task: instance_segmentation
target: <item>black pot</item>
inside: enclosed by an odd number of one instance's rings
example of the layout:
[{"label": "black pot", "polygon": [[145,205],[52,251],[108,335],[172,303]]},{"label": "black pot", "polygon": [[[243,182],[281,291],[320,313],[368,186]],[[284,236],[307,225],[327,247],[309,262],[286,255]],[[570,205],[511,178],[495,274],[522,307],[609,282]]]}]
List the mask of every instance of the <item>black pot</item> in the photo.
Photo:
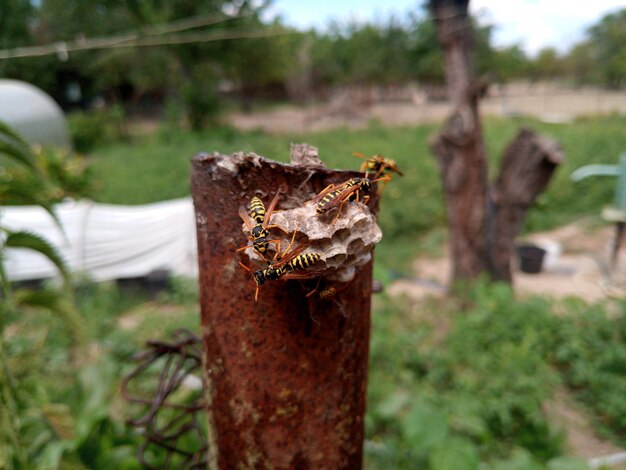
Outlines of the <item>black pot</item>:
[{"label": "black pot", "polygon": [[547,251],[537,246],[528,244],[529,245],[521,245],[516,248],[517,254],[519,258],[519,267],[522,272],[534,274],[541,272],[543,261],[546,252]]}]

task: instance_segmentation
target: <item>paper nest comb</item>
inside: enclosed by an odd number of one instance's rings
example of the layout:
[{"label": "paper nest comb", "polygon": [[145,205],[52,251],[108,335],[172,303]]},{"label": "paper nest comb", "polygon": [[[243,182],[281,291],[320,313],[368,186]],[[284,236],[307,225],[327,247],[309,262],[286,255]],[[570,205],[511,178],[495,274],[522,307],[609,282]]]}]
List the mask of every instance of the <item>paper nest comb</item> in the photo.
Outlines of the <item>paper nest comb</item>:
[{"label": "paper nest comb", "polygon": [[[291,233],[297,228],[296,246],[302,243],[311,243],[305,252],[318,253],[322,258],[312,269],[323,270],[321,276],[331,281],[348,282],[354,278],[357,268],[371,261],[373,248],[382,238],[382,232],[376,222],[376,218],[365,204],[358,202],[348,202],[343,205],[341,214],[335,223],[336,209],[329,214],[317,215],[316,210],[317,204],[309,203],[293,209],[283,210],[278,209],[272,215],[270,223],[279,225]],[[279,229],[272,229],[268,239],[281,239],[281,250],[285,250],[291,239]],[[245,252],[251,259],[264,262],[251,245]],[[247,237],[249,232],[245,224],[241,224]],[[267,259],[273,258],[273,251]],[[272,250],[276,245],[270,244]]]}]

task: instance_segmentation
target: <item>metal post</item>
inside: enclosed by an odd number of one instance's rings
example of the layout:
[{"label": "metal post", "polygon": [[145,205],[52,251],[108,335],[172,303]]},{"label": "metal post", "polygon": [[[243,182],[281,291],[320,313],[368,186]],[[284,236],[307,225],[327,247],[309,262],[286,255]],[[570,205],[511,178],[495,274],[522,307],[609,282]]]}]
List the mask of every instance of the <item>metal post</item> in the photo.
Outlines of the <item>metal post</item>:
[{"label": "metal post", "polygon": [[254,301],[255,285],[250,275],[237,265],[241,255],[234,251],[246,243],[237,210],[255,195],[261,195],[267,202],[281,185],[285,190],[277,209],[296,207],[331,183],[341,182],[357,173],[327,170],[317,165],[287,165],[240,153],[232,156],[200,154],[194,158],[191,180],[197,225],[202,325],[208,410],[210,468],[335,469],[357,469],[362,467],[363,438],[369,339],[372,262],[357,271],[356,278],[333,300],[305,297],[306,291],[298,281],[275,281],[261,286],[259,302]]}]

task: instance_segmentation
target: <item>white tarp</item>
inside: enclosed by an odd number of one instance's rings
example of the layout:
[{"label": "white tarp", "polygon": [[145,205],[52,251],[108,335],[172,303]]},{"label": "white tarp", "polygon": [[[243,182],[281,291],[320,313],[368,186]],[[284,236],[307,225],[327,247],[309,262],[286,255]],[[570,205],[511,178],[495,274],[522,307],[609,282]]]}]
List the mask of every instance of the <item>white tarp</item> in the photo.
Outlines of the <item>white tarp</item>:
[{"label": "white tarp", "polygon": [[[72,272],[84,273],[90,278],[97,281],[125,278],[142,277],[156,270],[167,270],[174,275],[197,276],[197,260],[194,210],[191,197],[145,205],[130,206],[101,204],[83,201],[59,203],[54,209],[63,227],[62,233],[48,213],[39,207],[29,206],[0,207],[0,225],[12,230],[26,230],[42,236],[58,249]],[[56,277],[58,273],[54,265],[41,254],[25,249],[7,249],[5,267],[10,280],[17,281]]]}]

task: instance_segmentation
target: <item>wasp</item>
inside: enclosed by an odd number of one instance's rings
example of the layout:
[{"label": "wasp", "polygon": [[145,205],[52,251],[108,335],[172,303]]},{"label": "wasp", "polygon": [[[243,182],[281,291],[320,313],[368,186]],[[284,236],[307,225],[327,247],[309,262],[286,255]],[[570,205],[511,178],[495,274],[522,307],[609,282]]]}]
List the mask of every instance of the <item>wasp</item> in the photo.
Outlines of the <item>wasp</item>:
[{"label": "wasp", "polygon": [[399,170],[395,161],[391,159],[386,158],[380,154],[376,154],[369,158],[363,154],[358,152],[354,152],[353,155],[359,158],[365,159],[365,161],[361,164],[360,169],[361,172],[365,172],[365,178],[369,177],[370,172],[374,173],[374,179],[378,178],[386,171],[391,171],[396,173],[401,176],[404,174]]},{"label": "wasp", "polygon": [[339,206],[338,212],[333,222],[333,225],[337,221],[341,213],[344,204],[349,201],[358,201],[362,198],[364,203],[367,203],[372,186],[372,183],[383,180],[388,181],[390,177],[387,176],[373,180],[358,177],[352,178],[339,185],[330,185],[321,192],[310,201],[317,203],[316,214],[321,215],[329,212]]},{"label": "wasp", "polygon": [[317,253],[302,253],[309,247],[310,243],[304,243],[292,249],[294,242],[297,229],[294,232],[291,242],[280,261],[270,264],[265,268],[254,271],[239,261],[240,266],[250,273],[254,279],[256,284],[255,301],[258,299],[259,287],[267,281],[297,279],[303,280],[317,277],[321,274],[321,270],[307,270],[321,260],[321,255]]},{"label": "wasp", "polygon": [[348,287],[352,281],[341,284],[341,283],[326,284],[320,289],[321,277],[317,283],[316,287],[305,296],[313,302],[313,297],[316,293],[318,298],[324,301],[331,301],[336,304],[341,314],[345,317],[346,315],[344,306],[336,297],[337,295]]},{"label": "wasp", "polygon": [[[265,261],[265,254],[267,251],[270,243],[276,244],[276,252],[275,259],[280,256],[280,240],[276,239],[268,240],[269,232],[272,228],[278,228],[289,236],[289,232],[279,225],[275,224],[270,225],[269,222],[276,206],[278,201],[280,191],[275,194],[266,211],[263,201],[258,197],[253,197],[250,203],[250,207],[248,212],[242,205],[239,209],[239,215],[247,227],[250,233],[248,238],[252,243],[253,247],[261,256]],[[247,249],[249,245],[237,249],[238,252]]]},{"label": "wasp", "polygon": [[326,285],[321,289],[320,288],[321,279],[319,280],[314,290],[307,293],[306,297],[310,297],[316,294],[323,300],[328,300],[333,299],[336,295],[342,291],[347,288],[351,281],[345,283],[344,282],[342,286],[338,286],[338,284]]}]

